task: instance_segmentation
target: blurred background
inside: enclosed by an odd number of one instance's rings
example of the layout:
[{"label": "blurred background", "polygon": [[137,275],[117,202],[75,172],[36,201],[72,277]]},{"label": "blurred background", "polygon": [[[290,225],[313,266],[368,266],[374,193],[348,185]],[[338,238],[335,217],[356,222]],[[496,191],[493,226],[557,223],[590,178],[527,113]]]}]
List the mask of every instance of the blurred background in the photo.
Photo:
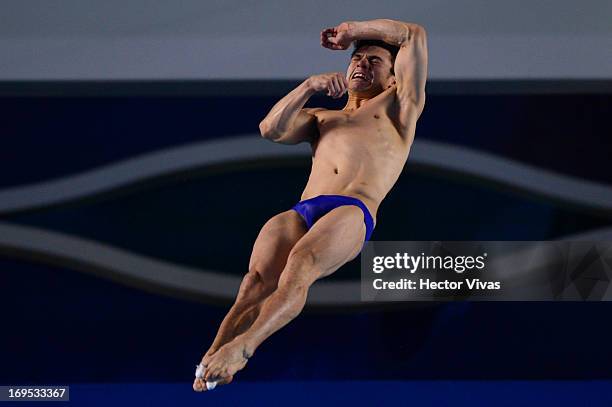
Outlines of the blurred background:
[{"label": "blurred background", "polygon": [[[342,21],[387,18],[419,23],[427,29],[430,56],[426,107],[417,126],[415,144],[403,175],[381,207],[373,240],[612,240],[612,123],[612,2],[513,1],[322,2],[186,1],[178,3],[133,0],[96,2],[8,1],[0,4],[0,268],[1,306],[5,328],[0,336],[0,384],[166,383],[185,382],[189,391],[193,371],[232,302],[258,232],[268,218],[296,204],[311,168],[309,146],[277,146],[258,137],[258,124],[275,102],[313,73],[346,70],[349,52],[333,52],[319,46],[319,32]],[[555,379],[572,380],[610,379],[612,331],[608,322],[612,306],[605,302],[368,304],[359,302],[359,262],[358,258],[313,288],[306,311],[263,345],[236,380],[245,383],[276,381]],[[346,102],[315,95],[307,105],[341,109]]]}]

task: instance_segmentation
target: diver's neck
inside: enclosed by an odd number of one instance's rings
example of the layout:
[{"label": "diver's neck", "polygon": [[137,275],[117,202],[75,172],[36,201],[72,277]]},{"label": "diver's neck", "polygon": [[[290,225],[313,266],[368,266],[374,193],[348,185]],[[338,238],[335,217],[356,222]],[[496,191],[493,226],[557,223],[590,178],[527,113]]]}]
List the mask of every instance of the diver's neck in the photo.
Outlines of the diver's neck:
[{"label": "diver's neck", "polygon": [[362,106],[374,96],[368,95],[360,95],[350,94],[349,92],[347,104],[345,106],[342,110],[346,111],[350,111],[355,110],[361,107]]}]

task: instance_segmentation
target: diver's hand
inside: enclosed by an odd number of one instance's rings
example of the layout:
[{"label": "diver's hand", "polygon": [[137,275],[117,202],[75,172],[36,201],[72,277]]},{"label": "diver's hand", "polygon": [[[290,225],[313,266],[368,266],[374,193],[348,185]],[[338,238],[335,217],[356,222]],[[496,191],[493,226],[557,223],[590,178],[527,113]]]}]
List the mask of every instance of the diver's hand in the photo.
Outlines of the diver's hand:
[{"label": "diver's hand", "polygon": [[315,92],[326,92],[327,95],[335,98],[339,98],[348,90],[348,82],[344,74],[340,72],[334,72],[330,73],[326,73],[312,76],[308,78],[308,86]]},{"label": "diver's hand", "polygon": [[344,22],[337,26],[324,29],[321,33],[321,45],[326,48],[334,50],[346,50],[355,39],[352,31],[352,24],[349,22]]}]

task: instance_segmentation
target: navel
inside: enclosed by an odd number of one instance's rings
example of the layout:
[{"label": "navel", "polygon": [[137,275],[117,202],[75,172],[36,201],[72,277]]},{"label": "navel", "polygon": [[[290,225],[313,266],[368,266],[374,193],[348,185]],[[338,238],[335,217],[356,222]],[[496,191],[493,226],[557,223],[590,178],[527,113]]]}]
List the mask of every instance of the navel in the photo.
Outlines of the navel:
[{"label": "navel", "polygon": [[375,114],[374,117],[375,119],[379,119],[381,117],[379,115]]},{"label": "navel", "polygon": [[334,173],[337,174],[339,173],[338,168],[334,168]]}]

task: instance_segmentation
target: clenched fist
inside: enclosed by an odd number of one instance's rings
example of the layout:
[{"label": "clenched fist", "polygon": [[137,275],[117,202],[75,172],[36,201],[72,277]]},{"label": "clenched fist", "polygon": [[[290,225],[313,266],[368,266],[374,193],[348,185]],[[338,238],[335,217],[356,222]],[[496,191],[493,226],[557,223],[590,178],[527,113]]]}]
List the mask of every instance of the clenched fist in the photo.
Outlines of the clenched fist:
[{"label": "clenched fist", "polygon": [[354,34],[354,24],[350,22],[344,22],[335,27],[327,28],[321,31],[321,45],[326,48],[333,50],[346,50],[355,39]]},{"label": "clenched fist", "polygon": [[338,72],[334,72],[317,75],[314,75],[308,78],[309,85],[314,92],[326,92],[327,95],[336,99],[341,97],[348,89],[348,82],[344,73]]}]

